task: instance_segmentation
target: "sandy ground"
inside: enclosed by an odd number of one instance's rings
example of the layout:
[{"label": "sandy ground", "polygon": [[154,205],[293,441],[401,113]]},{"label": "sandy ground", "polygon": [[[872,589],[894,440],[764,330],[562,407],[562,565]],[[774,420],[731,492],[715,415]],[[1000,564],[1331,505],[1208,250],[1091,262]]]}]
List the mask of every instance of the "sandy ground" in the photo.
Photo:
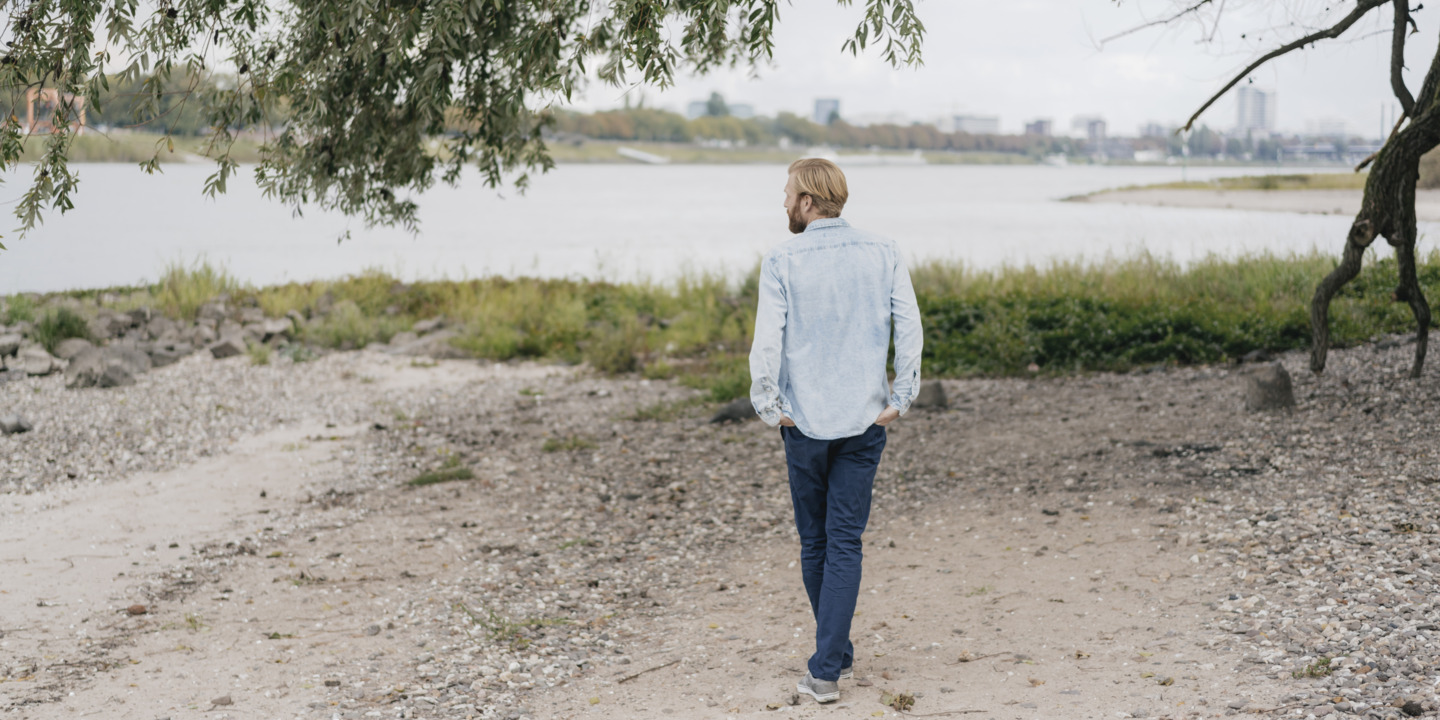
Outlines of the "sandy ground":
[{"label": "sandy ground", "polygon": [[[1108,203],[1188,208],[1211,208],[1274,212],[1290,212],[1333,215],[1353,215],[1358,212],[1363,196],[1361,190],[1220,190],[1198,189],[1131,189],[1107,191],[1075,199],[1077,202]],[[1440,190],[1419,190],[1416,194],[1417,219],[1424,221],[1440,221]]]},{"label": "sandy ground", "polygon": [[[894,426],[876,490],[861,599],[855,622],[856,680],[842,682],[842,701],[823,707],[794,695],[813,633],[799,577],[778,436],[759,422],[714,427],[695,415],[645,422],[623,419],[624,408],[689,392],[669,384],[579,377],[571,370],[449,361],[422,368],[358,353],[348,363],[346,392],[406,392],[435,406],[420,430],[313,419],[249,435],[220,456],[174,470],[3,498],[0,535],[0,716],[30,718],[224,718],[515,717],[564,718],[880,717],[896,715],[885,694],[913,695],[912,716],[1023,718],[1208,717],[1285,707],[1308,682],[1249,657],[1217,606],[1255,591],[1222,557],[1197,546],[1190,519],[1225,492],[1242,498],[1252,458],[1244,440],[1295,432],[1321,405],[1274,417],[1240,411],[1240,375],[1224,368],[1060,379],[946,381],[950,410],[913,412]],[[561,632],[588,642],[583,653],[548,644],[544,627],[522,633],[505,658],[533,659],[496,678],[482,666],[495,644],[456,619],[508,592],[527,594]],[[408,459],[468,444],[476,480],[411,488]],[[538,437],[574,437],[578,431],[595,440],[584,452],[539,453]],[[1358,354],[1353,374],[1398,371]],[[613,575],[628,571],[639,585],[611,593]],[[1297,395],[1316,398],[1317,380],[1297,377]],[[720,517],[710,510],[739,501],[747,512]]]}]

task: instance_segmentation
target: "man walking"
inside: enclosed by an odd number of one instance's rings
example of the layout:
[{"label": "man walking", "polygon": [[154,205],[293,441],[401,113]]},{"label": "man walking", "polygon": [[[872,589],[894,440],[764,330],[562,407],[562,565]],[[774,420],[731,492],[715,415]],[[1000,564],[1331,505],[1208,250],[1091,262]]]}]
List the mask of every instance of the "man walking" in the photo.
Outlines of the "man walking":
[{"label": "man walking", "polygon": [[[762,261],[754,340],[750,354],[751,398],[758,415],[770,426],[780,426],[786,454],[796,525],[801,541],[802,576],[816,622],[816,649],[796,690],[824,703],[839,699],[838,680],[853,676],[854,649],[848,637],[859,592],[862,558],[862,536],[868,520],[874,476],[886,441],[885,426],[905,413],[919,390],[922,341],[919,314],[909,273],[895,243],[856,230],[838,216],[849,196],[845,176],[834,163],[821,159],[802,159],[790,165],[784,204],[794,237],[768,253]],[[893,321],[895,353],[893,389],[887,381],[887,360]]]}]

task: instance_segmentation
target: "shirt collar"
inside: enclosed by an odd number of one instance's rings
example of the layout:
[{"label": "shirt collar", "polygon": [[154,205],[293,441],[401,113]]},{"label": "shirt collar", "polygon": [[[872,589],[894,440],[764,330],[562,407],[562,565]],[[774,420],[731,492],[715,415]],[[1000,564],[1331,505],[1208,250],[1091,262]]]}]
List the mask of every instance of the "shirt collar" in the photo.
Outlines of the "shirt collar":
[{"label": "shirt collar", "polygon": [[842,218],[818,218],[808,224],[805,231],[817,230],[830,227],[849,227],[849,223]]}]

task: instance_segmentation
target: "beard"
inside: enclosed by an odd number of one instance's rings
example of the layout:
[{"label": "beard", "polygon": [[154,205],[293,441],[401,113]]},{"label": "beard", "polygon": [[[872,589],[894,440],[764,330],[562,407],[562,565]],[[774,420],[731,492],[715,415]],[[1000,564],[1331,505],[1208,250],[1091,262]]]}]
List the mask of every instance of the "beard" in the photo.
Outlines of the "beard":
[{"label": "beard", "polygon": [[800,234],[806,230],[808,223],[799,213],[798,202],[796,205],[787,209],[787,214],[789,223],[788,226],[790,231],[794,234]]}]

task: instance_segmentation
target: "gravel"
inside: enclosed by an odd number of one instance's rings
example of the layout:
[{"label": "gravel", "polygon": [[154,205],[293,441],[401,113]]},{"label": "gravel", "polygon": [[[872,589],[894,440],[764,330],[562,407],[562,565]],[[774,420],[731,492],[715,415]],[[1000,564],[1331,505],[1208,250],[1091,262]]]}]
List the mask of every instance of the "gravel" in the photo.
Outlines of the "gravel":
[{"label": "gravel", "polygon": [[[452,546],[464,567],[428,580],[399,581],[397,602],[386,613],[356,620],[357,635],[408,639],[410,652],[354,659],[346,672],[387,679],[385,691],[324,682],[331,701],[308,708],[314,717],[360,717],[382,707],[386,717],[523,717],[528,696],[586,673],[638,673],[628,656],[635,647],[665,647],[648,618],[673,611],[672,599],[697,585],[722,594],[744,581],[714,571],[753,539],[791,533],[781,448],[760,423],[712,426],[694,391],[668,383],[577,374],[422,391],[368,385],[350,369],[355,352],[261,368],[197,355],[142,376],[134,387],[65,392],[60,378],[34,378],[0,385],[0,410],[32,419],[34,431],[0,438],[0,491],[18,492],[175,466],[218,452],[238,437],[311,416],[372,426],[343,453],[346,483],[313,487],[315,504],[274,518],[275,537],[296,536],[327,507],[350,505],[348,523],[404,507],[443,511],[452,486],[404,487],[420,473],[460,465],[471,469],[491,511],[482,527],[452,513],[426,519],[424,542]],[[1421,380],[1407,379],[1410,347],[1394,341],[1334,352],[1326,376],[1312,376],[1299,353],[1278,358],[1293,377],[1295,410],[1254,414],[1243,410],[1243,368],[1217,366],[1123,375],[946,381],[951,411],[913,414],[894,427],[876,487],[877,512],[923,508],[960,490],[977,499],[1029,496],[1050,515],[1110,499],[1154,511],[1152,539],[1221,582],[1214,597],[1197,598],[1210,613],[1209,635],[1191,639],[1200,648],[1241,652],[1235,671],[1289,686],[1285,716],[1395,718],[1436,713],[1440,639],[1436,573],[1440,573],[1440,402],[1440,373],[1433,362]],[[1255,710],[1239,698],[1217,700],[1212,711],[1235,715]],[[212,560],[208,577],[218,582],[231,560]]]}]

